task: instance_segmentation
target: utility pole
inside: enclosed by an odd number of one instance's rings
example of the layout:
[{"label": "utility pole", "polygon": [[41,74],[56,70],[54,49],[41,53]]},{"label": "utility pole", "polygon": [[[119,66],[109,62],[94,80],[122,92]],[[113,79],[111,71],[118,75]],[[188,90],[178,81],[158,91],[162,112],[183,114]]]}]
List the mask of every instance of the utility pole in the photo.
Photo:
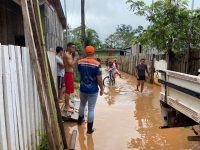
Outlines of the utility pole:
[{"label": "utility pole", "polygon": [[192,5],[191,9],[194,10],[194,0],[192,0]]},{"label": "utility pole", "polygon": [[81,0],[81,39],[83,47],[85,47],[85,0]]},{"label": "utility pole", "polygon": [[67,44],[68,42],[68,27],[67,14],[67,7],[66,0],[64,0],[64,8],[65,12],[66,24],[66,37],[65,38]]}]

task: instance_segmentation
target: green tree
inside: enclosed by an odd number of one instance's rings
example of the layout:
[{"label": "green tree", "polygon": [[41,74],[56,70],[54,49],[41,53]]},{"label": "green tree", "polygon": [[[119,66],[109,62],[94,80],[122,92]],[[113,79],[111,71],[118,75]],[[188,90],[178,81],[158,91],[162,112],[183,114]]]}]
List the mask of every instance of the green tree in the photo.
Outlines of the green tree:
[{"label": "green tree", "polygon": [[[86,37],[85,39],[86,45],[91,45],[95,47],[96,48],[100,48],[101,46],[101,42],[99,38],[98,34],[95,30],[90,28],[86,28]],[[68,35],[68,39],[70,42],[74,42],[76,44],[76,48],[78,51],[82,51],[83,48],[81,40],[81,26],[78,27],[73,29],[70,29]],[[66,37],[66,33],[64,33],[64,37]]]},{"label": "green tree", "polygon": [[118,25],[117,29],[116,27],[116,32],[110,35],[109,36],[105,41],[105,45],[109,48],[125,48],[131,45],[131,41],[136,37],[137,33],[138,35],[141,31],[142,33],[143,28],[144,27],[140,26],[136,29],[133,29],[132,26],[123,24],[122,25]]},{"label": "green tree", "polygon": [[[128,0],[127,2],[130,6],[131,10],[137,15],[144,16],[150,23],[147,29],[132,42],[138,43],[142,43],[141,44],[146,47],[152,47],[156,48],[161,51],[166,51],[168,54],[168,59],[173,58],[173,54],[186,54],[190,56],[191,50],[199,48],[198,39],[200,39],[200,30],[199,25],[200,21],[198,18],[198,11],[192,11],[187,9],[188,2],[185,0],[177,0],[175,3],[170,0],[159,0],[154,3],[150,5],[146,5],[143,1]],[[187,62],[190,62],[191,57],[189,57]],[[169,68],[171,68],[171,64],[169,64]],[[169,63],[172,61],[168,60]],[[188,65],[188,69],[190,68]]]},{"label": "green tree", "polygon": [[86,31],[86,42],[85,40],[86,45],[92,45],[96,48],[100,48],[101,46],[101,42],[99,38],[98,33],[93,29],[87,28]]}]

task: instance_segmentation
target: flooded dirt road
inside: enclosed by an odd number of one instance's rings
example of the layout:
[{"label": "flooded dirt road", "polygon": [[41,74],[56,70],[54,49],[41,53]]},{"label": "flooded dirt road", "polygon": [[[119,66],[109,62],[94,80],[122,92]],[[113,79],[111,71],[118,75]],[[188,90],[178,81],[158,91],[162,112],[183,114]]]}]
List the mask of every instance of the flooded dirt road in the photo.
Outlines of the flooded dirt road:
[{"label": "flooded dirt road", "polygon": [[133,150],[131,149],[140,150],[200,150],[200,142],[187,142],[187,136],[195,134],[189,129],[184,128],[166,129],[158,129],[162,124],[159,100],[160,87],[155,85],[146,84],[145,89],[143,94],[134,91],[136,84],[136,80],[134,77],[127,74],[122,74],[123,79],[117,78],[115,86],[110,88],[106,89],[104,96],[98,98],[98,101],[96,106],[94,126],[97,130],[95,131],[93,135],[86,135],[86,124],[79,127],[74,123],[65,123],[65,130],[69,139],[74,128],[78,131],[76,146],[76,150]]}]

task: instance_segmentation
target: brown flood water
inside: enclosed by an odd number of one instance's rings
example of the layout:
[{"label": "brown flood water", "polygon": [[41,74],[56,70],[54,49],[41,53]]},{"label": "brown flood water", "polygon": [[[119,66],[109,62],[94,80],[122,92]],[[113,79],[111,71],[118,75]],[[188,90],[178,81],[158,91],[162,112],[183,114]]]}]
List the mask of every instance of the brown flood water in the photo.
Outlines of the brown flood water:
[{"label": "brown flood water", "polygon": [[74,123],[65,123],[65,129],[69,144],[72,131],[75,128],[78,132],[76,144],[76,150],[134,150],[200,150],[200,142],[191,142],[187,141],[187,136],[195,134],[189,129],[184,128],[166,129],[158,129],[162,124],[161,114],[160,110],[159,97],[160,87],[155,85],[145,84],[145,89],[143,94],[134,91],[136,84],[136,80],[133,76],[123,73],[122,75],[123,79],[117,78],[116,81],[117,82],[115,86],[108,89],[106,89],[104,96],[98,98],[98,99],[95,111],[95,119],[94,126],[97,130],[95,131],[93,135],[86,135],[86,124],[79,127]]}]

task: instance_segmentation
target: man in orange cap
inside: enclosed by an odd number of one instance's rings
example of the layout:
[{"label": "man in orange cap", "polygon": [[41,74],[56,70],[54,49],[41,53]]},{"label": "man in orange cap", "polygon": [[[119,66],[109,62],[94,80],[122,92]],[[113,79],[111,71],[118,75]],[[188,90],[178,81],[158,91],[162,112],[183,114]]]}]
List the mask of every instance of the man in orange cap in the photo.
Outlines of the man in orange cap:
[{"label": "man in orange cap", "polygon": [[87,101],[88,103],[88,113],[87,128],[87,132],[88,134],[92,134],[94,131],[93,127],[94,117],[94,109],[96,104],[97,96],[98,98],[99,87],[100,89],[100,96],[104,95],[103,94],[104,89],[103,88],[102,75],[101,66],[99,62],[94,59],[94,56],[95,50],[93,46],[87,46],[85,49],[86,55],[87,57],[78,61],[78,69],[80,73],[80,97],[81,103],[80,101],[79,115],[78,124],[81,125],[84,118],[84,111]]}]

